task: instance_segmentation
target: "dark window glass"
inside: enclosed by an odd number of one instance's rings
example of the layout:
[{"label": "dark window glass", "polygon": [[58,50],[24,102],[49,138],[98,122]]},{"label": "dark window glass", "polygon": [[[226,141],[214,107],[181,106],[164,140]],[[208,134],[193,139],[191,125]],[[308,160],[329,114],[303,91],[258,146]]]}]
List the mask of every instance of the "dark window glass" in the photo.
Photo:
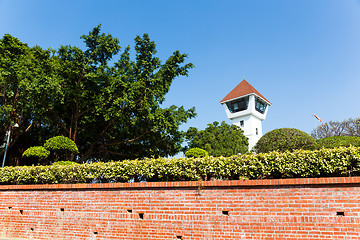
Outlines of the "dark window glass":
[{"label": "dark window glass", "polygon": [[244,121],[242,119],[240,122],[240,126],[243,127],[244,127]]},{"label": "dark window glass", "polygon": [[249,97],[247,97],[239,99],[226,103],[228,108],[231,113],[233,113],[245,110],[248,108]]},{"label": "dark window glass", "polygon": [[263,114],[265,111],[266,107],[266,103],[259,99],[260,98],[255,98],[255,109],[259,112]]}]

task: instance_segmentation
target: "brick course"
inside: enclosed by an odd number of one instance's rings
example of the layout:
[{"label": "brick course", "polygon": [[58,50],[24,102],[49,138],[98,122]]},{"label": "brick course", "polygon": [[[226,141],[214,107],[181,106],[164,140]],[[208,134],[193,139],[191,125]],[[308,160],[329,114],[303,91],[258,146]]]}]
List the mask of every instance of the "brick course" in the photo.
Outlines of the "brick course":
[{"label": "brick course", "polygon": [[87,184],[30,185],[0,186],[0,237],[10,237],[36,239],[95,239],[132,239],[136,240],[147,239],[184,239],[188,240],[259,239],[273,240],[304,239],[360,239],[360,177],[346,177],[342,178],[321,178],[223,181],[189,182],[129,183]]}]

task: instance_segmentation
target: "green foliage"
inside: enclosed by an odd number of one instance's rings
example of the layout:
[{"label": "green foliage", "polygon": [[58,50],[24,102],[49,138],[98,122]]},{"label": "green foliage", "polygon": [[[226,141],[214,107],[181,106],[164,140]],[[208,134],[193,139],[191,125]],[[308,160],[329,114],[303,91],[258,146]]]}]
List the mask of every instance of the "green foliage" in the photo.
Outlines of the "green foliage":
[{"label": "green foliage", "polygon": [[264,153],[272,151],[277,151],[281,152],[290,151],[297,149],[311,150],[316,149],[316,144],[314,139],[306,133],[301,131],[297,129],[289,128],[279,128],[281,129],[276,129],[269,132],[262,136],[259,140],[254,147],[254,150],[258,153]]},{"label": "green foliage", "polygon": [[[12,140],[9,163],[15,165],[20,163],[15,155],[16,151],[22,153],[31,144],[41,144],[47,136],[66,135],[78,146],[80,162],[92,159],[106,161],[110,159],[118,160],[173,155],[180,151],[183,135],[179,129],[180,125],[196,115],[194,108],[189,109],[173,106],[166,108],[161,107],[174,79],[181,76],[187,76],[189,70],[194,66],[190,63],[186,63],[187,55],[176,51],[163,62],[156,56],[156,45],[147,34],[135,37],[135,46],[132,54],[129,46],[122,50],[118,39],[109,34],[101,33],[101,25],[81,37],[85,41],[86,48],[66,45],[56,50],[45,50],[38,46],[32,48],[11,35],[5,35],[0,41],[0,84],[1,88],[0,105],[0,134],[4,135],[10,123],[19,123],[20,128],[12,132]],[[132,61],[131,56],[135,56]]]},{"label": "green foliage", "polygon": [[[24,164],[21,160],[22,152],[29,147],[43,144],[44,136],[52,135],[51,129],[47,128],[42,124],[43,114],[43,108],[40,107],[41,102],[34,100],[34,94],[40,95],[40,85],[43,89],[42,92],[49,92],[56,91],[59,85],[56,79],[53,75],[54,72],[52,67],[53,59],[50,59],[52,54],[52,50],[44,50],[37,46],[31,48],[26,44],[6,33],[0,40],[0,84],[1,88],[0,101],[0,136],[4,136],[11,123],[18,123],[19,127],[12,129],[11,136],[6,163],[11,165]],[[44,83],[49,79],[53,79],[53,84]]]},{"label": "green foliage", "polygon": [[[39,159],[38,164],[45,165],[55,161],[61,160],[73,159],[75,154],[79,153],[78,149],[75,143],[70,139],[66,137],[62,136],[58,136],[50,138],[46,141],[44,145],[40,147],[31,147],[24,151],[22,156],[26,158],[35,158]],[[70,162],[69,160],[65,162]]]},{"label": "green foliage", "polygon": [[44,148],[45,148],[51,151],[68,152],[77,154],[79,152],[77,147],[75,143],[70,139],[66,137],[62,136],[55,136],[45,141]]},{"label": "green foliage", "polygon": [[318,148],[329,148],[344,147],[348,147],[351,145],[356,147],[360,147],[360,137],[346,136],[330,136],[332,137],[328,137],[316,140],[316,141]]},{"label": "green foliage", "polygon": [[42,146],[33,146],[35,147],[31,147],[24,151],[22,155],[23,157],[32,158],[36,158],[40,160],[44,159],[48,157],[49,157],[50,153],[51,152]]},{"label": "green foliage", "polygon": [[206,157],[210,155],[208,153],[207,151],[200,148],[192,148],[187,151],[186,150],[185,156],[189,158],[191,157],[196,158]]},{"label": "green foliage", "polygon": [[53,165],[58,166],[64,166],[73,165],[77,165],[78,163],[71,161],[58,161],[56,162],[55,162],[51,165],[55,166]]},{"label": "green foliage", "polygon": [[186,133],[186,139],[188,142],[188,148],[200,148],[205,150],[212,156],[228,156],[235,155],[239,153],[243,154],[247,152],[248,148],[248,139],[244,136],[243,131],[240,127],[233,125],[226,124],[224,121],[220,124],[216,121],[211,124],[208,124],[208,127],[203,130],[199,130],[191,126]]},{"label": "green foliage", "polygon": [[113,161],[104,163],[103,162],[80,164],[71,164],[67,165],[57,164],[46,166],[6,167],[0,169],[0,184],[40,184],[63,183],[91,183],[95,180],[99,182],[160,181],[196,181],[200,179],[206,180],[217,179],[227,179],[231,180],[244,179],[300,178],[309,177],[328,177],[351,176],[360,176],[360,149],[352,146],[347,148],[323,149],[313,151],[305,150],[296,150],[292,152],[275,152],[255,154],[238,155],[234,155],[230,157],[209,157],[203,158],[157,159]]}]

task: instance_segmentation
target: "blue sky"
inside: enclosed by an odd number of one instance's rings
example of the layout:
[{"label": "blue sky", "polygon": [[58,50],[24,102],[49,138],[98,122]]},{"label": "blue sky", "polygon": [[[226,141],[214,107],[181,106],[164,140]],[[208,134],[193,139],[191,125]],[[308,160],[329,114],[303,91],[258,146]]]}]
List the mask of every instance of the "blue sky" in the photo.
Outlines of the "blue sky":
[{"label": "blue sky", "polygon": [[37,0],[30,1],[10,0],[0,0],[0,36],[9,33],[31,46],[38,45],[44,48],[51,47],[55,49],[62,45],[75,45],[83,47],[80,36],[89,32],[95,26],[101,23],[103,32],[110,33],[119,39],[122,46],[133,45],[133,39],[138,35],[149,33],[151,39],[156,42],[159,57],[164,61],[176,50],[189,54],[189,61],[195,65],[187,78],[183,77],[175,80],[165,102],[166,106],[174,104],[188,108],[195,106],[198,116],[182,126],[183,131],[192,125],[203,130],[209,122],[217,121],[230,123],[219,101],[237,85],[244,78],[272,103],[267,118],[263,123],[263,133],[282,127],[297,128],[308,133],[320,123],[311,114],[316,114],[325,121],[336,120],[359,117],[360,67],[360,2],[353,0],[224,0],[220,1],[204,0],[157,0],[101,1],[81,0],[73,1],[65,0],[59,1]]}]

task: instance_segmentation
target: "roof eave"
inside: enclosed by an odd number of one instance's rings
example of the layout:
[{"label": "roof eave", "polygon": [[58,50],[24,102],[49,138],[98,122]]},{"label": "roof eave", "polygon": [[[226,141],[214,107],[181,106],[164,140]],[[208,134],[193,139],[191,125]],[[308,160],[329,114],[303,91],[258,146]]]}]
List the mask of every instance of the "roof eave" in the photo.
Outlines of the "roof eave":
[{"label": "roof eave", "polygon": [[270,106],[272,105],[269,101],[260,96],[255,93],[251,93],[244,95],[234,98],[228,100],[222,101],[219,103],[221,104],[232,101],[238,99],[242,98],[247,96],[254,95],[258,97],[262,100],[264,101]]}]

